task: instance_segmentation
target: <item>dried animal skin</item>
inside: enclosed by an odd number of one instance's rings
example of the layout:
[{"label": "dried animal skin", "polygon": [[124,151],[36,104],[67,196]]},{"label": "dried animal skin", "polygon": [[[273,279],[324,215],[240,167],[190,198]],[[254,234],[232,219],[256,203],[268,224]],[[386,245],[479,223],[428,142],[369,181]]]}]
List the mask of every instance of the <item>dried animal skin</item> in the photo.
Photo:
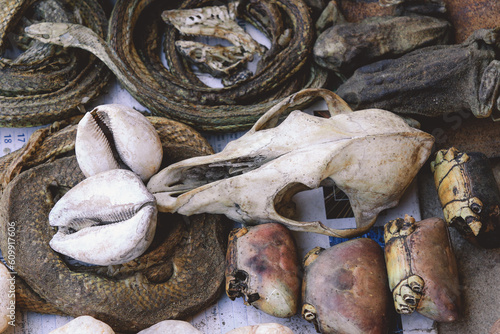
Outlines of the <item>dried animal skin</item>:
[{"label": "dried animal skin", "polygon": [[471,112],[478,118],[488,117],[500,107],[500,67],[499,54],[500,28],[496,29],[480,29],[475,32],[462,44],[431,46],[418,49],[395,59],[382,60],[357,69],[352,76],[339,86],[337,92],[353,109],[380,108],[403,114],[435,117],[452,112]]},{"label": "dried animal skin", "polygon": [[423,46],[448,43],[451,26],[447,21],[427,16],[418,16],[404,16],[396,17],[388,16],[368,18],[360,22],[338,24],[324,31],[317,39],[313,51],[315,61],[322,66],[336,72],[350,72],[357,68],[383,58],[393,58],[409,52]]},{"label": "dried animal skin", "polygon": [[411,217],[407,215],[404,219],[397,219],[389,222],[384,226],[385,256],[389,281],[389,286],[392,292],[396,310],[401,313],[408,314],[416,311],[429,318],[439,322],[452,322],[458,319],[461,306],[461,299],[457,265],[446,223],[440,218],[430,218],[417,222]]},{"label": "dried animal skin", "polygon": [[154,198],[147,190],[137,175],[130,171],[119,169],[113,169],[88,178],[69,190],[54,206],[49,215],[49,225],[58,227],[58,231],[50,242],[50,246],[56,251],[83,262],[99,265],[109,265],[125,263],[141,255],[152,242],[156,226],[157,212]]},{"label": "dried animal skin", "polygon": [[110,169],[123,168],[131,170],[140,176],[144,182],[159,170],[163,154],[161,142],[156,130],[146,118],[141,113],[127,106],[118,104],[99,105],[91,111],[86,113],[78,125],[75,146],[75,152],[81,170],[87,177]]},{"label": "dried animal skin", "polygon": [[229,237],[229,242],[226,260],[226,292],[230,299],[234,300],[238,297],[243,297],[246,305],[251,305],[264,312],[273,316],[283,318],[292,316],[297,313],[300,295],[301,273],[295,241],[287,228],[280,224],[271,223],[262,225],[236,229],[232,231]]},{"label": "dried animal skin", "polygon": [[[229,143],[222,152],[209,156],[188,159],[167,167],[152,177],[147,188],[155,195],[160,211],[173,212],[189,215],[204,212],[224,214],[234,220],[247,224],[279,222],[293,230],[319,233],[336,236],[350,236],[362,234],[373,225],[379,212],[397,204],[401,196],[429,155],[434,140],[432,136],[407,125],[402,118],[384,110],[373,109],[354,112],[333,92],[322,89],[307,89],[294,94],[272,108],[243,136]],[[348,195],[355,215],[357,228],[344,230],[330,228],[319,222],[301,222],[293,220],[294,206],[292,198],[297,192],[319,187],[325,179],[329,179]],[[293,112],[280,124],[276,125],[289,103],[305,95],[318,96],[324,98],[332,117],[328,119],[312,116],[297,110]]]}]

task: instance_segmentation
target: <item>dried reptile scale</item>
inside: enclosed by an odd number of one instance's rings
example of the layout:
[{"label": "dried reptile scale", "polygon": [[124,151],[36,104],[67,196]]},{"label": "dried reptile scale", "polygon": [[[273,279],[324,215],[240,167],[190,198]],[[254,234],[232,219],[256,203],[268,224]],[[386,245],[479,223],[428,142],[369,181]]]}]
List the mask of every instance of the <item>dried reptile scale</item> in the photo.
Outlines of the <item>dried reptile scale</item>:
[{"label": "dried reptile scale", "polygon": [[[258,27],[273,43],[263,56],[254,75],[233,85],[222,88],[207,87],[196,75],[189,64],[177,51],[176,42],[180,39],[177,29],[162,21],[160,13],[166,10],[204,7],[211,3],[205,0],[191,0],[171,2],[144,0],[125,1],[119,0],[115,5],[110,21],[108,43],[80,26],[46,25],[30,26],[29,35],[46,42],[82,48],[95,54],[107,64],[124,87],[142,104],[154,114],[168,117],[193,126],[199,130],[216,131],[234,131],[248,128],[266,111],[284,97],[305,87],[321,87],[326,83],[327,73],[312,63],[311,52],[315,33],[307,7],[301,0],[278,0],[255,2],[243,1],[240,5],[238,15]],[[168,68],[163,65],[160,57],[162,45],[160,36],[165,31],[164,49]],[[295,102],[295,107],[313,101],[307,99]],[[64,41],[58,38],[65,34]]]},{"label": "dried reptile scale", "polygon": [[[224,277],[225,247],[227,240],[227,232],[219,216],[200,215],[183,220],[180,215],[166,215],[160,218],[151,247],[140,257],[122,265],[89,267],[66,263],[60,255],[50,249],[49,242],[55,232],[46,222],[53,203],[68,189],[84,179],[72,152],[76,133],[76,124],[51,134],[45,128],[36,133],[26,147],[32,148],[14,152],[2,158],[0,163],[5,186],[0,203],[1,213],[0,245],[2,250],[8,249],[7,222],[15,222],[16,273],[17,305],[31,311],[79,316],[84,314],[93,316],[111,325],[116,332],[136,332],[165,319],[189,316],[214,302],[223,291]],[[173,121],[155,117],[149,118],[162,138],[165,165],[193,155],[211,154],[212,149],[202,137],[190,128]]]},{"label": "dried reptile scale", "polygon": [[[105,36],[107,31],[107,20],[103,10],[96,0],[83,1],[65,0],[45,0],[37,2],[33,0],[18,0],[14,1],[2,1],[0,15],[0,52],[2,56],[0,60],[0,126],[32,126],[52,123],[78,113],[78,108],[97,96],[110,78],[110,73],[102,62],[95,57],[75,50],[63,50],[59,47],[27,39],[24,35],[24,26],[41,21],[79,23],[87,26],[100,36]],[[18,55],[12,49],[16,48],[24,52]]]}]

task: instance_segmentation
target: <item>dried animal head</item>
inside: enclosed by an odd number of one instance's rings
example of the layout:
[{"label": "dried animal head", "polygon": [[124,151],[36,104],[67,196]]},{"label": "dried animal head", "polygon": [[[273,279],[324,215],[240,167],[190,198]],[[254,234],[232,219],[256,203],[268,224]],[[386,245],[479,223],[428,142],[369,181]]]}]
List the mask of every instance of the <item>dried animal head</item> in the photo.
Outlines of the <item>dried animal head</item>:
[{"label": "dried animal head", "polygon": [[[380,211],[396,205],[405,190],[429,155],[434,141],[432,136],[409,126],[401,117],[385,110],[373,109],[352,112],[345,102],[332,92],[324,89],[307,89],[290,96],[272,108],[258,120],[251,130],[237,140],[230,142],[222,152],[213,155],[188,159],[169,166],[152,177],[148,183],[148,188],[156,197],[160,211],[173,212],[189,215],[205,212],[223,214],[236,221],[251,224],[274,222],[283,223],[293,230],[313,232],[336,236],[349,236],[361,234],[370,229]],[[294,213],[293,196],[300,191],[319,187],[323,181],[333,182],[348,195],[355,215],[357,228],[345,230],[333,229],[319,222],[301,222],[291,219]],[[281,124],[276,124],[291,102],[305,97],[320,96],[325,100],[332,117],[328,119],[313,116],[297,110],[289,114]]]},{"label": "dried animal head", "polygon": [[133,172],[121,169],[113,169],[95,175],[84,180],[68,191],[54,206],[49,215],[49,224],[59,229],[50,242],[50,246],[56,251],[80,261],[98,265],[109,265],[125,263],[139,256],[148,248],[152,241],[156,227],[157,211],[154,197],[148,192],[140,178]]},{"label": "dried animal head", "polygon": [[151,123],[141,113],[127,106],[116,104],[100,105],[86,114],[79,123],[75,143],[75,151],[79,166],[86,177],[111,169],[122,168],[131,170],[141,177],[143,181],[147,180],[159,170],[163,155],[162,145],[159,136]]}]

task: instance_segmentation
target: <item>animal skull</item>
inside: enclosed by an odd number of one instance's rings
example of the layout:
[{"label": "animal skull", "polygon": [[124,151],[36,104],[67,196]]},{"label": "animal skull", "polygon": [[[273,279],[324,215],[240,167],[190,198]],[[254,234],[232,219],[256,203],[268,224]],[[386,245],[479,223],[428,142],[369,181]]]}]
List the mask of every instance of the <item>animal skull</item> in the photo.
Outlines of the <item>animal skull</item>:
[{"label": "animal skull", "polygon": [[[434,139],[431,135],[411,127],[400,117],[388,111],[377,109],[370,109],[353,112],[345,102],[332,92],[324,89],[305,89],[283,100],[260,118],[250,131],[238,139],[229,143],[221,153],[184,160],[169,166],[152,177],[147,186],[156,198],[160,211],[191,215],[201,213],[224,214],[231,219],[247,224],[274,222],[283,223],[293,230],[320,233],[333,236],[349,237],[365,233],[373,225],[380,211],[396,205],[405,190],[430,154]],[[301,222],[293,220],[294,206],[292,198],[297,192],[318,187],[324,182],[332,181],[347,194],[354,212],[357,228],[344,230],[330,228],[319,222]],[[278,125],[279,117],[288,110],[288,105],[310,95],[323,97],[327,105],[332,118],[322,118],[310,115],[298,110],[293,111]]]}]

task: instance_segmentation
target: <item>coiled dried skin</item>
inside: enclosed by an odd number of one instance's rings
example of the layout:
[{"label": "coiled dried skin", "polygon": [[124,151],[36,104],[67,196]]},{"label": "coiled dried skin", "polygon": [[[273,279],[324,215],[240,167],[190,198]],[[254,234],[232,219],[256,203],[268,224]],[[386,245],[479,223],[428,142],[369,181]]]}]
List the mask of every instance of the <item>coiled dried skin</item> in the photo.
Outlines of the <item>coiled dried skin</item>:
[{"label": "coiled dried skin", "polygon": [[[40,52],[42,48],[48,48],[48,46],[41,46],[31,51],[36,55],[43,54],[43,58],[39,56],[32,58],[27,56],[12,60],[5,57],[0,58],[0,126],[26,127],[46,124],[66,118],[78,113],[78,107],[96,97],[107,83],[110,77],[110,73],[102,62],[95,57],[75,50],[61,51],[60,47],[54,48],[49,52]],[[99,35],[105,37],[107,30],[107,21],[104,12],[96,0],[83,1],[65,0],[52,1],[64,8],[70,8],[74,13],[68,14],[70,19],[88,26]],[[3,52],[8,46],[7,34],[18,28],[22,17],[36,1],[32,0],[22,0],[10,1],[2,0],[1,4],[0,19],[0,51]],[[66,21],[66,18],[46,13],[50,20]]]},{"label": "coiled dried skin", "polygon": [[[7,249],[7,222],[15,222],[16,282],[22,289],[17,291],[19,304],[33,311],[46,312],[76,316],[84,314],[93,316],[111,325],[116,332],[139,331],[165,319],[185,317],[211,304],[222,292],[224,279],[225,246],[227,235],[219,216],[201,215],[190,218],[188,225],[176,216],[166,216],[162,222],[163,233],[158,229],[151,248],[141,257],[122,266],[100,267],[84,270],[66,264],[60,256],[48,247],[54,232],[47,223],[48,215],[59,193],[74,186],[84,178],[73,155],[44,163],[22,172],[9,183],[3,193],[0,205],[1,220],[0,237],[0,248]],[[164,119],[162,127],[157,124],[159,118],[151,118],[163,139],[166,161],[181,159],[192,154],[202,154],[213,151],[206,141],[189,127]]]},{"label": "coiled dried skin", "polygon": [[[89,35],[89,31],[82,31],[73,27],[67,33],[79,40],[76,44],[65,46],[80,47],[95,54],[108,65],[123,86],[142,104],[154,114],[171,118],[205,131],[234,131],[249,128],[266,110],[293,91],[306,87],[322,87],[326,81],[326,72],[312,65],[310,57],[314,33],[307,6],[300,0],[272,0],[266,3],[279,9],[271,10],[267,13],[282,13],[283,18],[272,19],[272,23],[289,22],[286,26],[292,33],[289,41],[284,42],[283,49],[276,53],[276,48],[271,48],[274,57],[263,57],[267,60],[255,75],[234,85],[223,88],[211,88],[202,83],[176,51],[175,44],[177,37],[176,29],[161,21],[159,13],[167,9],[202,7],[209,3],[205,0],[194,0],[170,2],[163,2],[151,0],[121,0],[116,3],[111,16],[108,43]],[[161,31],[166,28],[165,53],[169,68],[165,67],[160,60],[161,42]],[[283,35],[278,30],[274,36]],[[297,102],[305,103],[313,101],[304,100]],[[139,35],[145,38],[135,38]]]}]

